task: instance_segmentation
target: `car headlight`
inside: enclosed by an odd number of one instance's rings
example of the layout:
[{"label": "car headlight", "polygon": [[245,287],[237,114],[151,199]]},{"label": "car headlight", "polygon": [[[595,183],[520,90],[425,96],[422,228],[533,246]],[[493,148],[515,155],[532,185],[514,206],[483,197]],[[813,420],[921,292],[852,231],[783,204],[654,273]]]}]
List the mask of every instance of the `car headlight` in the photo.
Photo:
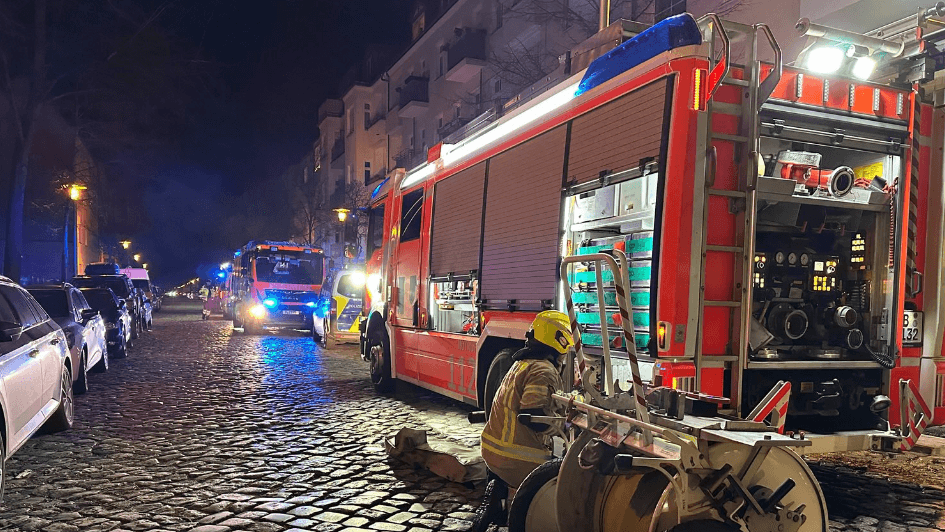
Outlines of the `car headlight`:
[{"label": "car headlight", "polygon": [[250,309],[250,313],[253,317],[257,318],[261,318],[265,316],[266,312],[266,308],[262,305],[255,305]]},{"label": "car headlight", "polygon": [[367,289],[374,294],[379,294],[381,290],[381,283],[382,279],[381,275],[375,273],[368,276],[366,282]]}]

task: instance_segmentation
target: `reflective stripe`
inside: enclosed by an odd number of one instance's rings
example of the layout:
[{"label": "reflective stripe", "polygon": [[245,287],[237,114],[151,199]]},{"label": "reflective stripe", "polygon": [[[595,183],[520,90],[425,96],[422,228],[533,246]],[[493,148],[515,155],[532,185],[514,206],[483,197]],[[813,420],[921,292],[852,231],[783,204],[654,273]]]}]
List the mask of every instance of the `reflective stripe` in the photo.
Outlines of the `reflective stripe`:
[{"label": "reflective stripe", "polygon": [[552,454],[545,449],[538,449],[530,447],[518,445],[506,442],[501,442],[486,434],[482,435],[481,447],[493,453],[506,458],[510,458],[540,464],[546,461]]}]

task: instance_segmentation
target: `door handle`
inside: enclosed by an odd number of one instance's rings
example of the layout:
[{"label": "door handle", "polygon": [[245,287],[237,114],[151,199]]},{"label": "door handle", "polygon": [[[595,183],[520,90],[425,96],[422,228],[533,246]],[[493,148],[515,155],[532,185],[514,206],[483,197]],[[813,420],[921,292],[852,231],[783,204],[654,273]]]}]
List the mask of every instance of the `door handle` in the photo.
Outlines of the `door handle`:
[{"label": "door handle", "polygon": [[28,356],[32,358],[33,358],[37,357],[40,353],[40,350],[38,349],[34,349],[30,351],[29,350]]}]

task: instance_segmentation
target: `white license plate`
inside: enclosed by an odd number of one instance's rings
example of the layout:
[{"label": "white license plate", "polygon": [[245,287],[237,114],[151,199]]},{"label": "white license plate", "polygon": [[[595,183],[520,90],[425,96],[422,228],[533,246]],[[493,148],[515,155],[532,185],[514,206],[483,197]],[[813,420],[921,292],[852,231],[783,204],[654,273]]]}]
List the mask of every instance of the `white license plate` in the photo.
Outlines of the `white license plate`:
[{"label": "white license plate", "polygon": [[904,346],[921,346],[923,333],[923,313],[920,311],[905,311],[903,317],[903,333],[902,342]]},{"label": "white license plate", "polygon": [[292,310],[283,310],[282,313],[284,315],[298,315],[302,313],[300,311]]}]

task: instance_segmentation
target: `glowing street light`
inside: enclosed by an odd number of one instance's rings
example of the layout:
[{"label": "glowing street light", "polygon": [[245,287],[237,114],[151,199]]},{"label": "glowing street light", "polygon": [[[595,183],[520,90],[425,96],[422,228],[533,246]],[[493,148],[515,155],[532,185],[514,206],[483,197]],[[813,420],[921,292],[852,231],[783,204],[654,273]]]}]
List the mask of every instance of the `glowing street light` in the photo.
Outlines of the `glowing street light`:
[{"label": "glowing street light", "polygon": [[148,268],[148,264],[147,263],[143,263],[142,266],[145,270],[146,269]]},{"label": "glowing street light", "polygon": [[225,262],[220,264],[220,268],[223,270],[226,270],[230,268],[231,267],[231,263],[229,262]]},{"label": "glowing street light", "polygon": [[80,200],[82,195],[82,191],[87,189],[85,185],[73,184],[67,186],[69,192],[69,196],[72,201],[76,201]]},{"label": "glowing street light", "polygon": [[119,242],[121,245],[123,249],[129,249],[131,242],[130,240],[123,240]]},{"label": "glowing street light", "polygon": [[349,213],[352,212],[348,209],[344,208],[337,208],[332,210],[337,213],[338,219],[341,222],[345,222],[347,218]]},{"label": "glowing street light", "polygon": [[135,262],[139,262],[141,258],[141,254],[139,253],[137,253],[133,255],[133,259]]}]

